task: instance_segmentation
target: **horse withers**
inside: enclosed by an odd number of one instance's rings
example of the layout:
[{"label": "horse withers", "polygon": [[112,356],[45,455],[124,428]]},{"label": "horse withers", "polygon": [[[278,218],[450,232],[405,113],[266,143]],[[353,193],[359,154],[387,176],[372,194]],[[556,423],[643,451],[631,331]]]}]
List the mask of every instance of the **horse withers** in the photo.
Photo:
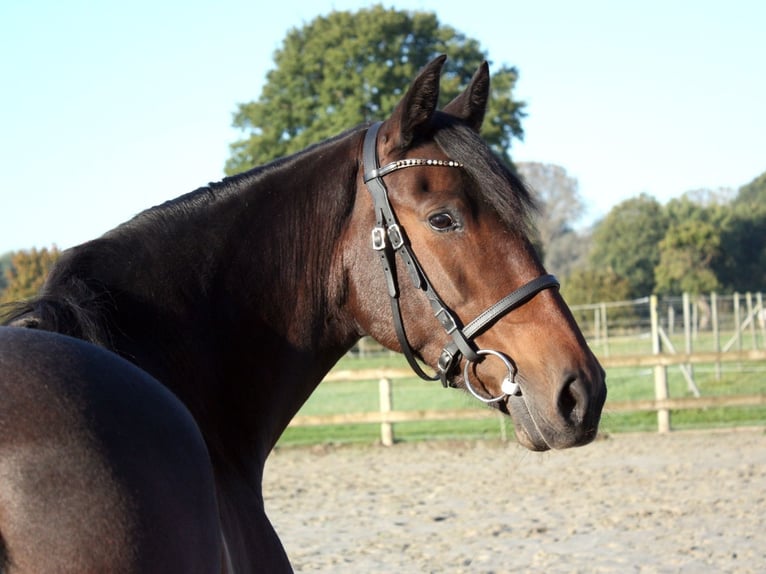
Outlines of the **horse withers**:
[{"label": "horse withers", "polygon": [[389,348],[404,353],[419,376],[462,389],[513,417],[519,442],[534,451],[584,445],[595,438],[606,391],[603,372],[558,291],[558,282],[544,271],[527,236],[533,201],[525,188],[479,137],[489,94],[489,66],[482,64],[463,93],[437,111],[442,56],[423,69],[387,120],[359,126],[297,154],[216,183],[146,211],[99,238],[64,252],[37,298],[14,308],[0,334],[0,570],[10,572],[289,572],[287,556],[265,514],[261,486],[265,460],[288,423],[335,362],[362,336],[370,335]]}]

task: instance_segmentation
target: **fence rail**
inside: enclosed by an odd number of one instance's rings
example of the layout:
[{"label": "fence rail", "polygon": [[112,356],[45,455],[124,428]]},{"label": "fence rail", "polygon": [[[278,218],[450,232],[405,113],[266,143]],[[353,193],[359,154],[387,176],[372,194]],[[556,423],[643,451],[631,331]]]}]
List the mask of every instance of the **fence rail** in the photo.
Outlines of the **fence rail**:
[{"label": "fence rail", "polygon": [[629,367],[652,367],[659,366],[663,367],[688,364],[713,364],[731,362],[750,362],[766,360],[766,350],[756,349],[732,352],[700,352],[677,354],[637,355],[629,355],[605,357],[598,359],[604,368]]},{"label": "fence rail", "polygon": [[[690,297],[684,296],[680,301],[683,316],[684,352],[679,352],[670,340],[675,328],[673,302],[664,301],[665,309],[661,308],[661,301],[654,296],[626,303],[610,303],[587,306],[584,310],[595,312],[595,338],[602,346],[599,360],[607,370],[614,368],[651,368],[654,376],[655,398],[650,400],[608,401],[606,408],[609,412],[657,412],[658,432],[668,432],[671,428],[670,413],[677,410],[766,405],[766,393],[753,394],[701,396],[694,380],[693,364],[714,364],[719,373],[722,363],[766,362],[766,346],[762,341],[759,346],[759,333],[764,338],[764,315],[762,294],[753,297],[749,293],[743,298],[735,294],[730,301],[734,322],[728,325],[734,333],[724,346],[720,344],[721,328],[718,310],[721,299],[712,294],[709,300],[712,306],[709,310],[711,318],[708,328],[713,334],[712,350],[695,351],[693,341],[700,331],[700,317],[693,309]],[[289,425],[295,427],[354,424],[379,424],[381,428],[381,440],[384,445],[393,444],[395,423],[429,421],[499,419],[501,437],[507,437],[506,418],[495,411],[485,408],[425,410],[396,410],[393,405],[392,384],[396,379],[411,378],[413,374],[407,369],[334,370],[326,377],[325,381],[379,381],[379,411],[321,415],[297,415]],[[645,306],[648,322],[650,353],[613,355],[610,351],[609,337],[614,338],[607,327],[607,309],[616,309],[629,303],[638,306]],[[667,380],[667,368],[676,366],[682,368],[693,397],[670,398]],[[750,333],[751,349],[743,349],[742,336],[748,329]]]},{"label": "fence rail", "polygon": [[[332,372],[325,381],[360,381],[379,380],[381,410],[375,411],[318,415],[298,415],[290,423],[290,427],[302,427],[357,424],[381,424],[381,442],[388,447],[395,442],[394,427],[395,423],[412,422],[458,420],[485,420],[498,417],[502,438],[507,437],[506,418],[495,411],[482,407],[464,409],[412,410],[393,410],[392,387],[396,379],[411,378],[413,373],[404,369],[372,369],[355,371],[351,370]],[[677,410],[751,406],[766,406],[766,394],[688,397],[684,398],[656,398],[652,400],[611,401],[606,408],[612,413],[650,411],[661,413]],[[605,368],[618,367],[664,367],[689,363],[737,362],[766,361],[766,350],[752,350],[739,352],[719,353],[698,353],[678,355],[642,355],[604,358],[602,362]],[[662,426],[661,419],[657,424],[660,432],[670,431],[670,425]]]}]

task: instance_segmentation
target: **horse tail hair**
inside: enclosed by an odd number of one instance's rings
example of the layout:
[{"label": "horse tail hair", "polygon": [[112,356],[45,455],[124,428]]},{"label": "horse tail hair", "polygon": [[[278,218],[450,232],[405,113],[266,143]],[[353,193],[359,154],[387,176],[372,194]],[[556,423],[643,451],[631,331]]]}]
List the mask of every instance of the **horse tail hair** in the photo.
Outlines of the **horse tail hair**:
[{"label": "horse tail hair", "polygon": [[39,296],[29,300],[6,304],[0,307],[0,325],[15,327],[30,328],[52,331],[84,340],[108,348],[111,341],[104,314],[104,296],[96,292],[80,279],[69,277],[66,292],[58,295],[49,295],[44,292]]}]

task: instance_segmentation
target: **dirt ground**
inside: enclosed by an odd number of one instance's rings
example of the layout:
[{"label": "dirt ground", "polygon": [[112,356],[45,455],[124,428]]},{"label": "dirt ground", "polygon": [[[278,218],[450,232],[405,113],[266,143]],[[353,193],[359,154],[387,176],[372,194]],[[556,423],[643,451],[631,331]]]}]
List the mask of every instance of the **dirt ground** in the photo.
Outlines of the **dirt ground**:
[{"label": "dirt ground", "polygon": [[289,448],[275,451],[267,465],[265,484],[266,507],[297,572],[370,573],[494,573],[517,572],[573,573],[643,573],[766,572],[766,434],[763,429],[735,431],[613,435],[582,448],[542,454],[529,452],[514,443],[431,442],[380,447],[335,447]]}]

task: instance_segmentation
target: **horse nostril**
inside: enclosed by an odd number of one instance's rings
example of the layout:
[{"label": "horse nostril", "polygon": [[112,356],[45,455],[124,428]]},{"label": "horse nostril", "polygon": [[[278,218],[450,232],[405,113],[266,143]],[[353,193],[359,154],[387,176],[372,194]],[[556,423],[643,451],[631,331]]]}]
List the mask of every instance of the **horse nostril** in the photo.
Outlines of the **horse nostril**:
[{"label": "horse nostril", "polygon": [[587,391],[581,377],[573,374],[566,378],[561,388],[557,404],[560,416],[565,420],[573,424],[580,424],[583,420],[587,412],[588,400],[588,396]]}]

